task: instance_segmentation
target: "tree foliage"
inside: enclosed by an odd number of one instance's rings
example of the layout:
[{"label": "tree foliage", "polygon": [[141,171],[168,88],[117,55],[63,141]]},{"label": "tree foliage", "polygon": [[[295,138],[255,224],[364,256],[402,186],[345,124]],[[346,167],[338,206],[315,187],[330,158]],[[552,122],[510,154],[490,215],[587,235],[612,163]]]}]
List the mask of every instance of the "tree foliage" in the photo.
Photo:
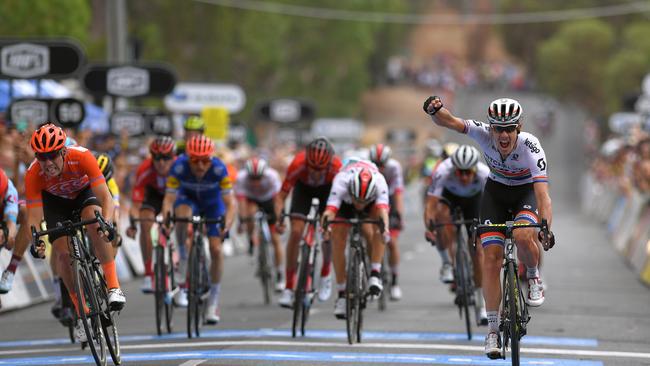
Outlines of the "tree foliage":
[{"label": "tree foliage", "polygon": [[0,1],[0,37],[69,37],[77,40],[84,44],[88,41],[88,31],[90,23],[90,7],[87,0],[62,0],[52,1],[30,0]]},{"label": "tree foliage", "polygon": [[[236,83],[244,88],[250,101],[281,96],[310,98],[316,103],[320,115],[348,115],[358,113],[358,97],[372,82],[371,71],[383,66],[387,57],[400,46],[406,26],[365,22],[322,20],[235,9],[194,2],[179,2],[175,0],[148,0],[129,3],[129,15],[133,33],[144,42],[144,59],[161,59],[175,65],[181,80]],[[399,0],[350,1],[327,0],[318,2],[318,6],[325,8],[387,12],[409,11],[410,4]],[[297,5],[314,6],[310,0],[273,0]]]}]

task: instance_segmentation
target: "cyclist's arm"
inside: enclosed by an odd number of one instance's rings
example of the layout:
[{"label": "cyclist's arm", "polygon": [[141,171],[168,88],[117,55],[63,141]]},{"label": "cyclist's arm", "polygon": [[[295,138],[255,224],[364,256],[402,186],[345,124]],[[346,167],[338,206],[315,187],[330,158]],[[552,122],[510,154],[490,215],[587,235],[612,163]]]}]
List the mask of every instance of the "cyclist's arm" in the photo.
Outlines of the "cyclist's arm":
[{"label": "cyclist's arm", "polygon": [[132,201],[131,206],[129,212],[130,217],[132,217],[135,219],[139,219],[139,214],[142,206],[142,202],[140,202]]},{"label": "cyclist's arm", "polygon": [[431,221],[435,222],[436,209],[438,205],[439,199],[437,196],[431,195],[427,195],[426,199],[424,217],[424,222],[426,230],[428,231],[429,223]]},{"label": "cyclist's arm", "polygon": [[540,219],[546,219],[548,223],[549,229],[550,229],[552,221],[552,204],[548,188],[548,184],[544,182],[540,182],[533,185],[539,213]]},{"label": "cyclist's arm", "polygon": [[4,198],[4,202],[5,206],[4,209],[3,218],[8,230],[8,238],[4,238],[12,244],[16,234],[16,223],[17,221],[19,208],[18,207],[18,196],[17,191],[10,179],[8,181],[7,191]]},{"label": "cyclist's arm", "polygon": [[403,194],[402,190],[396,190],[393,196],[394,200],[395,208],[401,217],[403,217],[404,209],[404,205]]},{"label": "cyclist's arm", "polygon": [[428,112],[432,112],[436,108],[440,108],[435,114],[431,116],[432,121],[438,125],[444,127],[454,130],[460,133],[463,133],[465,129],[465,124],[462,119],[459,118],[452,115],[450,111],[442,106],[442,101],[439,99],[433,99],[427,107]]},{"label": "cyclist's arm", "polygon": [[222,194],[222,198],[226,208],[225,219],[224,227],[226,231],[230,229],[234,220],[237,210],[237,204],[234,197],[232,191],[225,194]]},{"label": "cyclist's arm", "polygon": [[102,208],[102,216],[107,220],[112,222],[114,217],[114,211],[115,207],[114,205],[113,198],[106,184],[99,184],[91,187],[93,193],[100,203]]},{"label": "cyclist's arm", "polygon": [[39,231],[41,222],[44,216],[43,213],[43,206],[35,206],[29,207],[28,205],[27,210],[27,220],[26,224],[29,230],[21,230],[23,237],[17,237],[16,247],[27,248],[31,240],[31,227],[35,227]]},{"label": "cyclist's arm", "polygon": [[281,217],[282,211],[284,207],[284,204],[288,195],[288,192],[281,190],[274,198],[274,203],[276,216],[279,218]]},{"label": "cyclist's arm", "polygon": [[173,212],[172,211],[175,200],[176,202],[176,198],[177,194],[176,191],[171,191],[167,190],[165,193],[161,212],[164,218],[165,217],[172,216]]}]

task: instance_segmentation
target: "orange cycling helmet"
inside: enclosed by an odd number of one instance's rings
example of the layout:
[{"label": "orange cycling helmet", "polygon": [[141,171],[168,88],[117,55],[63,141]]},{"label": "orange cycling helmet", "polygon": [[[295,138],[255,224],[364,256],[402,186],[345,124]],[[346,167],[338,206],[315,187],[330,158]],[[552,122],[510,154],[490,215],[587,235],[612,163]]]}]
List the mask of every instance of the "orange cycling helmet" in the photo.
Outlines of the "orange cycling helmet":
[{"label": "orange cycling helmet", "polygon": [[46,153],[56,151],[62,149],[65,145],[66,139],[67,137],[64,131],[59,127],[51,123],[47,123],[35,130],[31,138],[30,144],[32,149],[35,153]]},{"label": "orange cycling helmet", "polygon": [[309,143],[306,148],[306,160],[308,165],[313,168],[322,169],[326,167],[331,161],[333,154],[334,156],[333,148],[330,142],[324,137],[318,137]]},{"label": "orange cycling helmet", "polygon": [[214,154],[215,148],[213,141],[209,138],[204,135],[199,135],[191,138],[187,144],[186,151],[189,157],[195,157],[199,158],[206,157],[210,157]]},{"label": "orange cycling helmet", "polygon": [[176,155],[176,143],[171,137],[167,136],[158,136],[150,143],[149,150],[152,155]]}]

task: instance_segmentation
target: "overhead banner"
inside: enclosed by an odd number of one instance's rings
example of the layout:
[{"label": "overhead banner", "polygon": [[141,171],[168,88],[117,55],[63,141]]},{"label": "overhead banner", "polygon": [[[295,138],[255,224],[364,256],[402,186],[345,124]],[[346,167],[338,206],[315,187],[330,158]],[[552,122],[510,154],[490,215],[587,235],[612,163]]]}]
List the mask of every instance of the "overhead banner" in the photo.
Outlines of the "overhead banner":
[{"label": "overhead banner", "polygon": [[172,112],[181,113],[200,113],[204,108],[211,107],[218,107],[225,108],[229,113],[234,114],[240,112],[245,107],[246,97],[242,88],[233,84],[217,84],[195,83],[178,83],[172,93],[166,96],[164,100],[166,108]]},{"label": "overhead banner", "polygon": [[59,79],[72,77],[79,71],[85,61],[83,52],[76,42],[69,40],[23,39],[0,39],[0,79]]},{"label": "overhead banner", "polygon": [[141,137],[149,135],[166,135],[171,136],[173,133],[173,122],[170,115],[157,110],[148,110],[142,111],[129,110],[125,111],[118,111],[113,113],[110,118],[110,130],[113,135],[121,135],[124,131],[128,137]]},{"label": "overhead banner", "polygon": [[166,95],[172,91],[176,83],[176,77],[174,72],[170,67],[160,64],[128,64],[120,65],[98,64],[94,64],[88,66],[83,76],[82,81],[84,87],[91,94],[100,96],[109,95],[121,97],[131,97],[162,96]]}]

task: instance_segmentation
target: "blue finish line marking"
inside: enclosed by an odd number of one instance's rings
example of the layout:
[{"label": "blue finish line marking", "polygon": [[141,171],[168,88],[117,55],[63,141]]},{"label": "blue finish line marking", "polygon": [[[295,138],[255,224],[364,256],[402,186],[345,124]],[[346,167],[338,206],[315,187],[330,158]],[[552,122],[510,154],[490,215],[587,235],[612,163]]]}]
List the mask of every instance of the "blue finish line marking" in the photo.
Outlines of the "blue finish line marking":
[{"label": "blue finish line marking", "polygon": [[[463,333],[439,333],[417,332],[385,332],[363,331],[363,339],[368,340],[420,341],[426,341],[431,342],[442,341],[467,342],[467,336]],[[260,329],[258,330],[205,330],[201,332],[201,339],[220,338],[291,338],[291,330]],[[595,339],[559,337],[527,336],[522,339],[522,345],[568,346],[575,347],[597,347],[599,342]],[[70,340],[66,338],[13,341],[0,342],[0,348],[37,346],[70,344]],[[160,336],[154,335],[128,335],[120,336],[120,343],[143,341],[150,341],[174,339],[187,339],[186,333],[179,332]],[[344,331],[324,330],[307,330],[305,339],[346,339],[348,335]],[[472,342],[483,342],[485,334],[477,334],[472,337]]]},{"label": "blue finish line marking", "polygon": [[[127,354],[122,355],[122,362],[150,362],[170,360],[201,359],[219,359],[275,361],[345,362],[388,363],[454,365],[481,365],[494,366],[510,365],[512,360],[490,360],[482,356],[440,355],[412,354],[390,354],[347,353],[313,352],[256,351],[240,350],[218,350],[216,351],[202,351],[159,353]],[[47,365],[94,364],[93,356],[62,356],[59,357],[17,358],[0,360],[0,365],[14,365],[18,366]],[[523,358],[520,365],[575,366],[604,366],[601,361],[585,361],[558,359]]]}]

